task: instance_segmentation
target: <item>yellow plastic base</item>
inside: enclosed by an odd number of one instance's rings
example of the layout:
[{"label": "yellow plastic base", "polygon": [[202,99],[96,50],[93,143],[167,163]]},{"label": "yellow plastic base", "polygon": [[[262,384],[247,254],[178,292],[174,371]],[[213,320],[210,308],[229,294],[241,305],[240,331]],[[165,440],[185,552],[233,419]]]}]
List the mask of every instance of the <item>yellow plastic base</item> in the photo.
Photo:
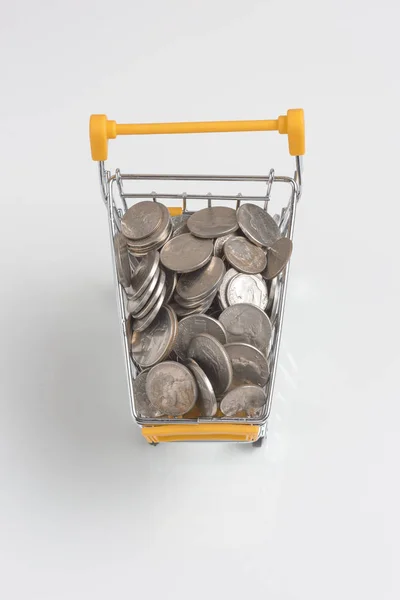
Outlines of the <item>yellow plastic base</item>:
[{"label": "yellow plastic base", "polygon": [[142,434],[149,443],[171,442],[182,441],[223,441],[252,442],[258,440],[260,427],[257,425],[222,423],[211,424],[175,425],[166,425],[146,426],[142,428]]}]

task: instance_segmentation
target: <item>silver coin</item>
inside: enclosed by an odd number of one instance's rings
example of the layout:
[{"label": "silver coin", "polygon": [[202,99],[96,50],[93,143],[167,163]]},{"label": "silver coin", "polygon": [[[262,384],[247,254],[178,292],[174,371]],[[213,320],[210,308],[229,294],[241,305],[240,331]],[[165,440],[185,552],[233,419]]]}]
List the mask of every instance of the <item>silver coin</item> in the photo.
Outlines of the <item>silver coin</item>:
[{"label": "silver coin", "polygon": [[153,367],[148,374],[146,385],[146,392],[150,401],[154,407],[164,414],[172,416],[178,416],[183,415],[192,409],[196,403],[198,392],[196,382],[194,377],[190,370],[185,366],[177,362],[166,361]]},{"label": "silver coin", "polygon": [[200,306],[206,303],[210,300],[213,300],[216,293],[216,291],[211,291],[213,292],[204,298],[199,299],[201,300],[188,301],[182,298],[176,292],[174,295],[174,301],[184,308],[195,308]]},{"label": "silver coin", "polygon": [[173,352],[173,348],[175,344],[176,339],[178,332],[178,319],[176,314],[170,306],[165,307],[170,315],[171,320],[172,324],[172,334],[169,345],[167,351],[167,352],[164,357],[165,361],[169,355]]},{"label": "silver coin", "polygon": [[268,346],[271,337],[272,329],[270,320],[264,311],[252,304],[237,304],[229,307],[221,313],[219,320],[225,328],[228,343],[239,342],[247,343],[259,349],[260,351],[265,352]]},{"label": "silver coin", "polygon": [[189,359],[184,363],[192,373],[196,381],[198,389],[198,397],[197,402],[199,406],[202,416],[207,417],[214,417],[217,411],[217,403],[214,391],[210,382],[210,381],[204,372],[193,359]]},{"label": "silver coin", "polygon": [[226,242],[227,241],[233,237],[237,237],[239,233],[233,233],[229,234],[216,238],[214,242],[214,256],[216,256],[222,258],[224,255],[224,246]]},{"label": "silver coin", "polygon": [[241,303],[248,303],[253,304],[265,310],[268,300],[267,287],[264,280],[254,275],[243,274],[241,273],[231,279],[228,285],[227,292],[227,300],[229,305]]},{"label": "silver coin", "polygon": [[229,284],[233,277],[234,277],[240,273],[236,269],[230,268],[226,273],[221,283],[219,290],[219,296],[221,307],[224,309],[228,307],[227,294],[227,289]]},{"label": "silver coin", "polygon": [[163,306],[149,327],[143,332],[134,332],[131,339],[131,351],[132,357],[137,364],[143,368],[150,367],[165,359],[169,354],[175,342],[178,327],[176,315],[170,307]]},{"label": "silver coin", "polygon": [[163,213],[161,207],[164,206],[156,202],[148,201],[141,201],[130,207],[125,213],[121,220],[121,229],[123,234],[130,239],[139,240],[148,237],[156,231],[160,225]]},{"label": "silver coin", "polygon": [[210,307],[214,299],[214,294],[211,298],[200,305],[195,307],[183,307],[178,303],[174,302],[170,304],[176,313],[178,317],[185,317],[190,315],[201,314],[205,313]]},{"label": "silver coin", "polygon": [[[171,238],[172,232],[172,226],[169,224],[165,230],[162,238],[159,238],[157,242],[153,242],[150,246],[145,249],[136,250],[129,246],[128,245],[130,260],[134,257],[142,257],[152,250],[158,250]],[[132,259],[131,261],[131,267],[132,265]]]},{"label": "silver coin", "polygon": [[118,231],[115,235],[113,240],[115,256],[116,265],[117,277],[119,281],[124,288],[128,288],[131,284],[131,270],[129,260],[127,244],[125,237]]},{"label": "silver coin", "polygon": [[254,384],[262,387],[267,383],[269,376],[269,370],[266,358],[260,350],[251,345],[244,343],[229,343],[224,346],[231,361],[233,372],[233,386],[248,384]]},{"label": "silver coin", "polygon": [[279,239],[268,248],[267,257],[267,266],[265,270],[262,274],[265,279],[272,279],[283,271],[290,259],[293,247],[292,241],[288,238],[284,237]]},{"label": "silver coin", "polygon": [[255,417],[259,415],[259,411],[266,404],[266,396],[264,390],[258,386],[252,385],[244,385],[235,388],[228,392],[222,400],[220,406],[222,413],[229,417],[240,416],[242,412],[246,416]]},{"label": "silver coin", "polygon": [[[141,310],[136,312],[132,314],[133,319],[143,319],[150,311],[156,303],[165,288],[165,284],[166,276],[163,270],[159,270],[159,276],[156,287],[155,287],[154,291],[149,300]],[[166,288],[164,295],[165,297]]]},{"label": "silver coin", "polygon": [[191,340],[188,350],[188,357],[194,359],[204,371],[209,379],[216,394],[223,394],[231,385],[233,376],[232,367],[228,354],[223,345],[216,339],[208,334],[200,334]]},{"label": "silver coin", "polygon": [[216,238],[236,231],[239,227],[236,215],[236,211],[232,208],[221,206],[215,206],[202,209],[190,216],[187,223],[188,227],[192,234],[200,238]]},{"label": "silver coin", "polygon": [[143,331],[150,326],[150,325],[156,317],[164,301],[166,290],[165,283],[161,292],[161,293],[156,302],[152,308],[143,318],[139,319],[133,319],[132,327],[134,331],[142,332]]},{"label": "silver coin", "polygon": [[192,301],[200,300],[205,298],[218,288],[224,276],[226,271],[224,263],[220,258],[213,256],[208,264],[201,268],[193,272],[181,275],[177,284],[176,291],[183,300]]},{"label": "silver coin", "polygon": [[183,234],[169,240],[161,250],[161,262],[167,268],[173,271],[186,273],[194,271],[204,266],[211,259],[213,250],[213,244],[211,240],[201,239],[195,237],[190,234]]},{"label": "silver coin", "polygon": [[146,392],[146,382],[148,374],[148,371],[144,371],[137,376],[133,382],[133,388],[134,402],[136,411],[140,417],[145,418],[157,418],[162,416],[162,412],[154,407],[150,402]]},{"label": "silver coin", "polygon": [[165,269],[166,279],[166,294],[165,298],[164,303],[167,304],[169,303],[173,295],[176,286],[177,280],[177,275],[176,273],[169,270],[170,269]]},{"label": "silver coin", "polygon": [[154,250],[142,258],[136,271],[131,280],[132,293],[131,298],[135,299],[143,294],[157,270],[159,263],[160,256],[158,252]]},{"label": "silver coin", "polygon": [[236,270],[244,273],[253,274],[261,273],[266,268],[267,262],[267,258],[264,251],[259,247],[254,245],[245,238],[237,236],[227,241],[224,247],[225,256],[228,261]]},{"label": "silver coin", "polygon": [[200,334],[205,333],[211,335],[223,345],[227,344],[227,335],[223,324],[208,315],[199,314],[185,317],[178,323],[178,334],[175,342],[174,349],[175,352],[180,359],[186,359],[188,355],[188,350],[191,340]]},{"label": "silver coin", "polygon": [[127,238],[128,246],[139,249],[148,247],[152,243],[161,237],[168,225],[172,226],[170,214],[168,208],[164,204],[151,202],[151,204],[156,206],[161,216],[158,226],[153,230],[151,234],[146,236],[139,239],[131,238]]},{"label": "silver coin", "polygon": [[274,219],[264,210],[258,205],[247,203],[240,206],[237,212],[237,218],[241,229],[248,239],[256,245],[268,247],[272,245],[277,239],[281,237],[280,231]]},{"label": "silver coin", "polygon": [[127,307],[129,313],[136,313],[140,311],[145,305],[149,299],[156,286],[157,282],[159,278],[160,270],[158,267],[149,284],[145,290],[142,295],[134,299],[129,296]]},{"label": "silver coin", "polygon": [[153,246],[163,242],[167,236],[172,233],[172,225],[168,208],[162,204],[157,204],[160,208],[162,215],[160,224],[156,230],[151,235],[139,240],[128,240],[128,246],[131,251],[135,253],[144,253],[150,249],[154,249]]}]

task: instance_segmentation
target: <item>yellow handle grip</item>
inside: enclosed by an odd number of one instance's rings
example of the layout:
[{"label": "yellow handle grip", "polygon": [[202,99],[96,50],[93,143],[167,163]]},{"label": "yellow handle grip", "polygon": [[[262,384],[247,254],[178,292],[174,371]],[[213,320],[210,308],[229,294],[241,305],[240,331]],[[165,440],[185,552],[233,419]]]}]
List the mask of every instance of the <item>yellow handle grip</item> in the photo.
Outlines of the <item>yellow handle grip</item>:
[{"label": "yellow handle grip", "polygon": [[96,161],[103,161],[107,159],[108,153],[108,139],[114,139],[119,135],[175,134],[190,133],[240,132],[247,131],[279,131],[279,133],[288,135],[289,153],[294,156],[299,156],[305,154],[305,138],[304,113],[302,109],[289,109],[286,115],[274,120],[228,121],[166,123],[144,124],[118,124],[114,121],[107,119],[106,115],[91,115],[90,120],[90,138],[92,159]]}]

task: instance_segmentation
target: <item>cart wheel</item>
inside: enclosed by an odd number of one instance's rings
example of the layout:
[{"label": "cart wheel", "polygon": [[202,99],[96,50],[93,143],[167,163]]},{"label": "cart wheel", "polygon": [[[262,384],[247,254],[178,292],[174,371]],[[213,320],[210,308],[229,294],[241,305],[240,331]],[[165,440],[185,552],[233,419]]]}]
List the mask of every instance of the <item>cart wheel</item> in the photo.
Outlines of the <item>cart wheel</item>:
[{"label": "cart wheel", "polygon": [[252,445],[255,447],[261,447],[263,445],[264,437],[262,437],[258,438],[255,442],[254,441]]},{"label": "cart wheel", "polygon": [[156,446],[160,443],[156,442],[149,442],[149,445],[154,446]]}]

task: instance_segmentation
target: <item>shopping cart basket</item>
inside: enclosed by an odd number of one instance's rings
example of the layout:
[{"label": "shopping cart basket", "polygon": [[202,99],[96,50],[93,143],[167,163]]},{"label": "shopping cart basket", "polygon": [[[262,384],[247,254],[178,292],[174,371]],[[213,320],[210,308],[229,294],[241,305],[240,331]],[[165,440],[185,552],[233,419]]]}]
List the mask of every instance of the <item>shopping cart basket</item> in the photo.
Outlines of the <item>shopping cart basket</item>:
[{"label": "shopping cart basket", "polygon": [[[277,276],[274,288],[275,313],[272,321],[273,331],[268,359],[271,374],[266,387],[267,400],[262,413],[257,418],[195,417],[189,413],[183,417],[147,419],[141,417],[135,407],[133,383],[139,369],[130,356],[127,334],[127,316],[125,289],[118,283],[113,245],[114,234],[120,229],[120,221],[132,201],[147,199],[162,201],[180,200],[181,206],[169,208],[171,216],[191,211],[188,202],[194,200],[206,200],[209,207],[215,202],[236,203],[236,208],[243,202],[262,203],[264,210],[268,211],[272,187],[283,183],[289,191],[279,214],[279,227],[283,236],[293,238],[297,202],[300,198],[302,187],[302,157],[305,152],[304,116],[302,109],[293,109],[275,120],[149,124],[118,124],[103,115],[92,115],[90,119],[90,136],[92,159],[98,161],[102,196],[108,213],[118,308],[132,414],[149,444],[171,441],[232,441],[251,442],[260,446],[266,434],[268,417],[270,413],[276,375],[288,277],[289,265]],[[295,172],[293,177],[275,175],[273,168],[264,176],[246,176],[133,174],[121,173],[117,168],[114,173],[107,170],[105,164],[108,154],[108,141],[120,135],[266,131],[274,131],[288,135],[289,153],[295,157]],[[255,182],[265,184],[265,192],[260,195],[193,193],[162,193],[134,191],[127,191],[128,182],[154,181],[240,183]]]}]

